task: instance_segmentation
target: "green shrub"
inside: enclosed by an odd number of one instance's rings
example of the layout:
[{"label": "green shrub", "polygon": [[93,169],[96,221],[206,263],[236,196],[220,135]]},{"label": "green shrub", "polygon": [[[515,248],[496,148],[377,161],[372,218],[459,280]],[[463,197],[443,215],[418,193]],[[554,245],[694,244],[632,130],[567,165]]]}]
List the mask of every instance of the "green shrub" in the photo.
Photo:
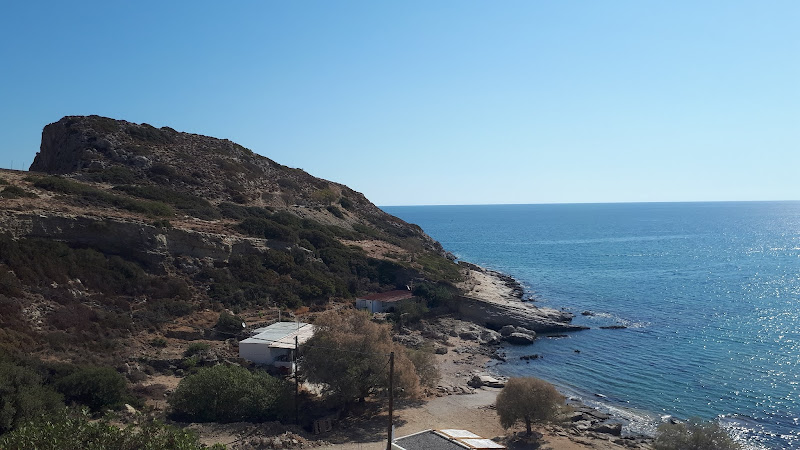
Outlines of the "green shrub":
[{"label": "green shrub", "polygon": [[200,369],[195,373],[182,379],[173,395],[168,399],[174,414],[178,419],[202,422],[217,422],[258,421],[273,420],[279,416],[287,403],[289,391],[286,382],[270,376],[264,372],[251,372],[244,368],[237,366],[218,365],[213,367]]},{"label": "green shrub", "polygon": [[0,185],[7,185],[9,184],[5,179],[1,178],[0,179]]},{"label": "green shrub", "polygon": [[685,423],[665,423],[658,426],[657,436],[652,446],[653,450],[729,450],[742,449],[741,445],[737,444],[717,422],[704,422],[698,418],[691,418]]},{"label": "green shrub", "polygon": [[206,352],[210,349],[210,345],[207,343],[199,342],[195,342],[190,344],[188,348],[184,352],[184,356],[187,357]]},{"label": "green shrub", "polygon": [[215,327],[216,330],[223,333],[228,333],[237,334],[242,332],[243,328],[242,324],[244,323],[242,318],[228,313],[223,311],[220,315],[216,324]]},{"label": "green shrub", "polygon": [[337,200],[339,196],[335,192],[328,188],[325,188],[314,191],[311,196],[314,201],[325,204],[330,204]]},{"label": "green shrub", "polygon": [[26,190],[17,186],[10,185],[4,188],[0,193],[0,198],[6,198],[10,199],[19,198],[36,198],[39,196],[34,193],[29,192]]},{"label": "green shrub", "polygon": [[150,343],[153,347],[160,348],[164,348],[168,345],[168,341],[163,337],[156,337],[151,340]]},{"label": "green shrub", "polygon": [[353,204],[351,200],[346,197],[342,197],[339,201],[339,204],[344,208],[348,210],[350,210],[353,206]]},{"label": "green shrub", "polygon": [[[44,385],[42,377],[31,369],[17,365],[9,361],[0,360],[0,434],[13,430],[23,423],[40,416],[53,414],[64,407],[61,396],[49,387]],[[8,448],[3,445],[0,440],[0,448]]]},{"label": "green shrub", "polygon": [[77,368],[71,373],[57,380],[54,385],[57,391],[63,394],[66,401],[77,403],[87,406],[94,414],[107,409],[117,409],[128,399],[127,384],[124,376],[109,367],[86,366]]},{"label": "green shrub", "polygon": [[[99,450],[109,449],[122,450],[197,450],[205,448],[194,433],[155,421],[147,421],[141,425],[130,425],[124,428],[119,428],[104,421],[94,421],[85,413],[69,413],[64,411],[53,418],[42,418],[25,424],[15,431],[0,437],[0,448],[11,450],[24,450],[28,449],[49,450],[76,449]],[[225,449],[223,445],[218,444],[211,448],[216,450]]]},{"label": "green shrub", "polygon": [[342,219],[344,218],[344,214],[342,213],[340,209],[333,205],[330,205],[325,208],[330,212],[336,217]]}]

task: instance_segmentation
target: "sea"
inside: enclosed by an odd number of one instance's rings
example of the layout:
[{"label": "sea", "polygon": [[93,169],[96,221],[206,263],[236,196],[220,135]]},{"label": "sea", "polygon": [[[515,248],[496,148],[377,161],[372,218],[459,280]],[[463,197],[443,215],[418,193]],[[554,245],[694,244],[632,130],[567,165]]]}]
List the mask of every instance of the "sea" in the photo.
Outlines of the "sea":
[{"label": "sea", "polygon": [[[800,449],[800,202],[702,202],[694,203],[549,204],[531,205],[413,206],[382,207],[386,212],[419,225],[457,258],[511,275],[522,283],[535,305],[567,310],[575,315],[573,322],[590,328],[563,337],[540,336],[531,347],[506,347],[507,359],[491,369],[504,376],[537,376],[553,383],[566,395],[624,419],[626,434],[653,434],[658,424],[671,418],[716,420],[748,449]],[[522,361],[519,355],[540,354],[541,359]],[[623,329],[603,329],[599,327],[619,325]]]}]

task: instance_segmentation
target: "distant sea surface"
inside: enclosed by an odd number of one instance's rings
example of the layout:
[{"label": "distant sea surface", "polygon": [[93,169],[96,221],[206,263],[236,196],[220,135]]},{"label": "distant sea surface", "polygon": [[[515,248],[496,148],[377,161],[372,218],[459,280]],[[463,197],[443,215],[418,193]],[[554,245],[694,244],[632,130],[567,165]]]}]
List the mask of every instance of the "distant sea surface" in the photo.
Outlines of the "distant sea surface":
[{"label": "distant sea surface", "polygon": [[[385,211],[418,225],[460,259],[509,274],[520,280],[539,305],[569,310],[576,315],[574,323],[590,326],[590,330],[572,333],[566,338],[540,338],[533,346],[507,348],[508,362],[493,367],[498,373],[510,376],[533,375],[553,382],[567,394],[628,419],[628,432],[651,432],[664,417],[717,419],[749,448],[800,449],[800,202],[724,202],[716,203],[666,203],[383,207]],[[544,358],[525,363],[517,356],[538,352]],[[599,329],[611,325],[625,325],[626,329]]]}]

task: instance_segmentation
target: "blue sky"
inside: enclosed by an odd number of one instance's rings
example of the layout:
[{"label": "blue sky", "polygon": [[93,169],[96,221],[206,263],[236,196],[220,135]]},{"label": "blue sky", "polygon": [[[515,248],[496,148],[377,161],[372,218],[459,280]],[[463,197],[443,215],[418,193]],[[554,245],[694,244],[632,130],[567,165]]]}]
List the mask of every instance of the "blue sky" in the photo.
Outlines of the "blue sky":
[{"label": "blue sky", "polygon": [[38,148],[43,126],[66,115],[95,114],[230,139],[281,163],[351,186],[379,205],[800,199],[800,1],[686,1],[654,2],[638,1],[452,1],[54,2],[5,2],[0,24],[0,168],[28,168]]}]

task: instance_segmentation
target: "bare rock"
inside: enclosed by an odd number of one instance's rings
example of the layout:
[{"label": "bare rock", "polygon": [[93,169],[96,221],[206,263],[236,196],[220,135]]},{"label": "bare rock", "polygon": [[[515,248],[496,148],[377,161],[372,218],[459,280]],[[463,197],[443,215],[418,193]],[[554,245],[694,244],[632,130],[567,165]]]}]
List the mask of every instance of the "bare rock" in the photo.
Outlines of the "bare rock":
[{"label": "bare rock", "polygon": [[532,344],[535,340],[535,336],[532,336],[528,334],[515,332],[505,338],[508,343],[515,345],[528,345]]},{"label": "bare rock", "polygon": [[601,423],[591,427],[590,431],[598,432],[599,433],[610,434],[614,436],[620,436],[622,429],[622,424],[618,423]]}]

